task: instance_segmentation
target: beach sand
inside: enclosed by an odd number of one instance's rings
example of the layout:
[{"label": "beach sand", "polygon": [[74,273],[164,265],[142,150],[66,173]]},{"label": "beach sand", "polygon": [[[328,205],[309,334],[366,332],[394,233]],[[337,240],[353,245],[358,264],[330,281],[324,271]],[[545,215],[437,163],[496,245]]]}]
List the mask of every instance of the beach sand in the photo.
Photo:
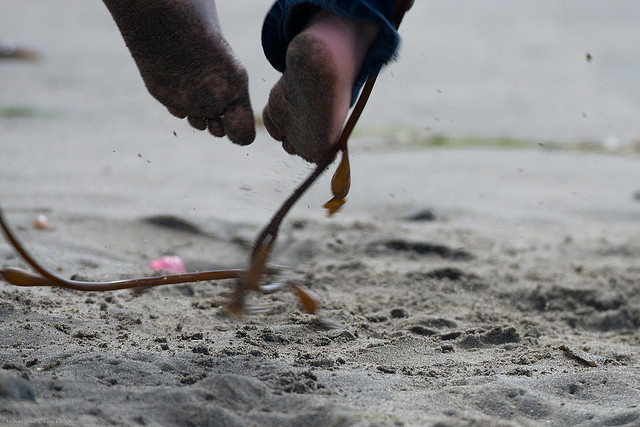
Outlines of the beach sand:
[{"label": "beach sand", "polygon": [[[640,166],[637,150],[614,154],[580,149],[580,143],[559,149],[543,143],[517,148],[455,146],[426,149],[419,144],[390,142],[379,136],[373,144],[364,130],[352,143],[353,186],[346,206],[333,218],[326,218],[321,206],[330,197],[328,172],[286,219],[271,262],[289,267],[284,276],[301,281],[319,295],[325,315],[341,326],[333,329],[299,309],[293,295],[283,292],[249,299],[267,311],[231,319],[222,307],[229,297],[234,281],[166,286],[135,292],[84,293],[54,288],[19,288],[0,281],[0,425],[20,422],[101,425],[446,426],[469,425],[640,425]],[[11,227],[39,261],[64,277],[113,280],[153,274],[148,262],[163,255],[180,255],[190,271],[245,266],[254,237],[283,200],[311,169],[301,161],[285,155],[260,127],[255,144],[241,148],[190,129],[186,123],[172,117],[147,94],[111,19],[100,2],[61,1],[78,16],[45,1],[10,1],[1,29],[42,56],[38,62],[0,62],[1,83],[0,204]],[[257,111],[276,75],[258,58],[251,66]],[[27,268],[7,242],[0,239],[0,266]],[[158,225],[160,215],[194,226],[184,230]],[[37,230],[32,223],[42,213],[53,223],[53,231]],[[386,103],[374,93],[370,106],[375,117]]]}]

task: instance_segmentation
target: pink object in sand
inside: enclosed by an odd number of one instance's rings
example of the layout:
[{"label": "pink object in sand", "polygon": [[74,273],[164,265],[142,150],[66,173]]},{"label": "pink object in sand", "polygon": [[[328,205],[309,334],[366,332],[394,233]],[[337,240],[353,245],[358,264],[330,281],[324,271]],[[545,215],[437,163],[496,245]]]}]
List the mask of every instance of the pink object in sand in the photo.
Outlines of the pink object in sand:
[{"label": "pink object in sand", "polygon": [[40,230],[49,231],[54,230],[55,227],[53,225],[45,215],[41,214],[42,215],[38,215],[34,221],[33,225],[36,229]]},{"label": "pink object in sand", "polygon": [[165,256],[151,261],[150,264],[153,270],[162,270],[166,271],[170,273],[186,273],[187,271],[185,266],[182,260],[177,256]]}]

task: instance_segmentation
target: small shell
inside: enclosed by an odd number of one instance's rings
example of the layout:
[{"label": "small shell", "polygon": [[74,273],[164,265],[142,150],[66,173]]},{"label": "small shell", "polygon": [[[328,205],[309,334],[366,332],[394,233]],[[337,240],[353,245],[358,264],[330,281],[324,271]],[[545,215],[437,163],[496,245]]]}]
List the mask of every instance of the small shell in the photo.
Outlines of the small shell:
[{"label": "small shell", "polygon": [[54,230],[55,227],[53,225],[49,220],[44,214],[39,214],[36,218],[33,223],[34,228],[35,228],[39,230],[50,231]]}]

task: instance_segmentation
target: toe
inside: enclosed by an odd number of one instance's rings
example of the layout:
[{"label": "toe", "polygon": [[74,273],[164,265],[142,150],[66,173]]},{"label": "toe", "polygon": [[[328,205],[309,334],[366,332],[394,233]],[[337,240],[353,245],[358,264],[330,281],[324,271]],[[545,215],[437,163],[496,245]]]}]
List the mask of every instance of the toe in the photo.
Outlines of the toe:
[{"label": "toe", "polygon": [[283,149],[289,154],[294,155],[296,154],[294,147],[285,139],[282,140],[282,145]]},{"label": "toe", "polygon": [[187,114],[183,113],[182,110],[174,108],[167,107],[168,110],[172,115],[181,119],[183,119],[187,117]]},{"label": "toe", "polygon": [[221,137],[225,136],[225,132],[224,127],[222,123],[221,118],[217,118],[209,119],[208,126],[209,131],[213,136],[217,137]]},{"label": "toe", "polygon": [[207,128],[207,119],[200,117],[188,116],[188,120],[191,126],[199,130],[203,130]]},{"label": "toe", "polygon": [[267,105],[263,111],[263,123],[265,128],[272,138],[278,141],[283,141],[285,137],[283,132],[280,129],[274,122],[271,115],[269,105]]},{"label": "toe", "polygon": [[256,133],[253,112],[248,96],[238,102],[233,103],[227,110],[222,117],[221,121],[224,131],[232,142],[241,145],[246,145],[250,144],[254,141]]}]

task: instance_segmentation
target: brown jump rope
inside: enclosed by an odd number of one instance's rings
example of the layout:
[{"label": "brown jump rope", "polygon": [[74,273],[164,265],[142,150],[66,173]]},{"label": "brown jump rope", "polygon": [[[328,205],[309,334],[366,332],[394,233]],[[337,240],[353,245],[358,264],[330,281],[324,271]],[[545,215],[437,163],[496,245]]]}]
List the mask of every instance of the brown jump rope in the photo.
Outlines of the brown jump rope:
[{"label": "brown jump rope", "polygon": [[[84,291],[106,291],[225,279],[238,279],[230,301],[225,307],[229,313],[238,316],[245,312],[245,296],[248,291],[267,293],[277,290],[278,286],[261,286],[260,281],[263,275],[279,271],[266,265],[276,240],[281,223],[288,212],[310,186],[330,165],[339,151],[342,151],[341,160],[331,182],[333,198],[323,206],[332,214],[344,204],[350,187],[350,171],[347,146],[347,142],[368,100],[377,77],[377,73],[368,78],[335,147],[305,180],[285,201],[257,237],[252,250],[248,270],[234,269],[187,273],[104,282],[91,282],[65,279],[44,268],[31,256],[9,228],[0,209],[0,225],[6,237],[20,255],[37,273],[33,273],[15,268],[0,269],[0,275],[9,283],[19,286],[54,286]],[[278,287],[289,287],[298,297],[304,309],[309,313],[316,313],[320,305],[313,293],[300,283],[289,281]],[[413,4],[413,0],[396,0],[394,25],[398,28],[406,12]]]}]

